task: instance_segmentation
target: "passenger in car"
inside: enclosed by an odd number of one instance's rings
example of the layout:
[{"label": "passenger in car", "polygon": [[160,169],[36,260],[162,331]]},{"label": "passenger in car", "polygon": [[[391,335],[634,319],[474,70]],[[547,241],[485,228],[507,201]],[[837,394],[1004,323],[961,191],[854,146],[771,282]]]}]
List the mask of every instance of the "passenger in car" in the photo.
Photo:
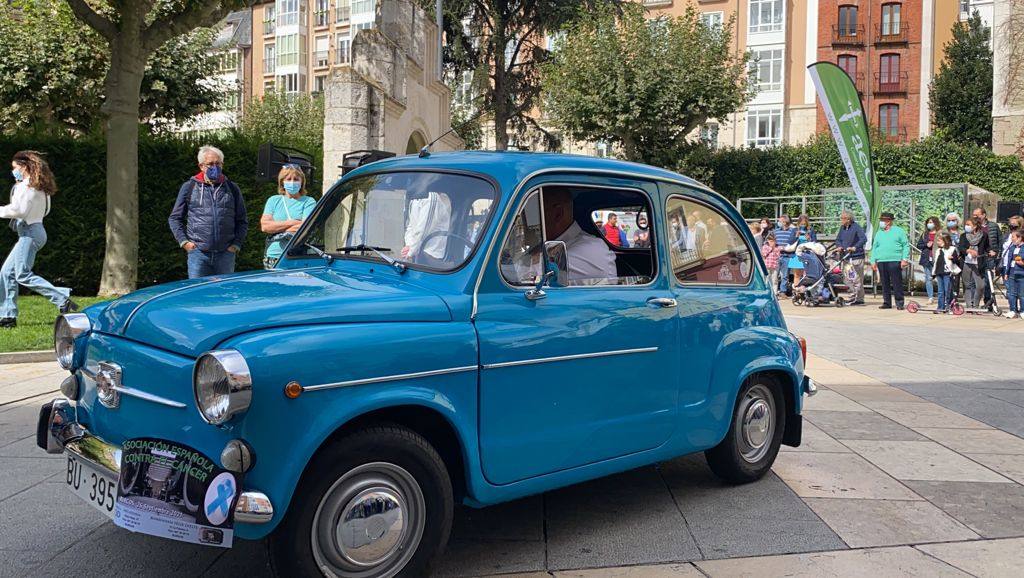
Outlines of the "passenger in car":
[{"label": "passenger in car", "polygon": [[545,189],[543,197],[546,228],[549,239],[565,242],[568,270],[570,282],[589,280],[614,279],[618,278],[615,254],[601,238],[583,231],[574,218],[572,194],[568,190]]}]

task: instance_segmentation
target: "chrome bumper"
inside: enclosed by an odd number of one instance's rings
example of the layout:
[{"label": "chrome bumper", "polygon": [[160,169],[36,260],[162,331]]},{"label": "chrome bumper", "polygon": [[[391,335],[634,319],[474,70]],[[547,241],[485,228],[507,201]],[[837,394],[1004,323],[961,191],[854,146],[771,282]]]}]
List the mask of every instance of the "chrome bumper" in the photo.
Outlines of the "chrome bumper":
[{"label": "chrome bumper", "polygon": [[815,395],[818,391],[818,387],[814,381],[805,375],[802,389],[802,393],[810,397]]},{"label": "chrome bumper", "polygon": [[[40,415],[40,428],[37,433],[37,443],[50,454],[68,452],[98,468],[104,470],[113,478],[118,478],[120,470],[120,447],[109,443],[89,433],[87,429],[76,421],[74,409],[67,399],[59,398],[48,404],[49,412],[43,411]],[[273,517],[274,511],[271,501],[264,493],[256,491],[242,491],[235,508],[235,521],[239,523],[262,524],[270,521]]]}]

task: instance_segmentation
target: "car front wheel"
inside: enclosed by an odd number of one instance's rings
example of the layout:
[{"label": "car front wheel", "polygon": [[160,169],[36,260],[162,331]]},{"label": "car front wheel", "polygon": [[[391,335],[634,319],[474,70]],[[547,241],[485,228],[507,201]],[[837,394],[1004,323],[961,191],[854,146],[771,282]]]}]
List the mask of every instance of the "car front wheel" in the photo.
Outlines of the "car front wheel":
[{"label": "car front wheel", "polygon": [[705,452],[708,465],[717,476],[730,483],[748,483],[761,478],[771,467],[779,451],[785,426],[785,404],[780,385],[772,378],[757,376],[746,381],[738,396],[729,430],[724,440],[715,447]]},{"label": "car front wheel", "polygon": [[406,428],[388,425],[364,429],[340,439],[321,452],[307,470],[295,493],[287,515],[269,539],[270,559],[276,574],[280,576],[333,576],[351,578],[368,578],[426,575],[430,566],[443,549],[450,533],[453,514],[453,498],[450,477],[437,451],[421,436]]}]

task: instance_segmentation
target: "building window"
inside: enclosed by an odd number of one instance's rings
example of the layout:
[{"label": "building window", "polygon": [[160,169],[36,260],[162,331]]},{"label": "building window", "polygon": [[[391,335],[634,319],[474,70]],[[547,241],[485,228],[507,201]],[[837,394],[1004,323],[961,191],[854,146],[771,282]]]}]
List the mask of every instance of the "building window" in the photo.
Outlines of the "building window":
[{"label": "building window", "polygon": [[290,34],[292,35],[279,36],[277,40],[277,67],[295,65],[299,63],[299,34]]},{"label": "building window", "polygon": [[326,26],[330,23],[330,0],[316,0],[315,11],[315,25],[319,27]]},{"label": "building window", "polygon": [[263,31],[264,35],[273,35],[276,31],[276,10],[275,5],[271,4],[264,7]]},{"label": "building window", "polygon": [[276,68],[276,48],[274,44],[265,44],[264,47],[263,74],[273,74]]},{"label": "building window", "polygon": [[314,78],[314,85],[313,92],[316,94],[321,94],[325,91],[327,76],[325,75],[320,75],[315,77]]},{"label": "building window", "polygon": [[960,0],[960,9],[961,17],[964,18],[968,16],[970,12],[970,4],[971,4],[970,0]]},{"label": "building window", "polygon": [[320,36],[315,39],[315,52],[314,56],[315,66],[320,67],[327,66],[329,63],[329,36]]},{"label": "building window", "polygon": [[773,32],[781,31],[783,27],[784,8],[782,0],[749,0],[749,33]]},{"label": "building window", "polygon": [[354,0],[351,2],[352,12],[353,16],[368,15],[375,15],[376,1],[374,0]]},{"label": "building window", "polygon": [[264,93],[267,94],[273,92],[275,89],[275,82],[273,78],[270,78],[264,81]]},{"label": "building window", "polygon": [[225,93],[222,105],[223,106],[222,110],[229,111],[236,111],[239,109],[240,99],[240,92],[233,90]]},{"label": "building window", "polygon": [[287,94],[295,94],[301,91],[303,87],[301,86],[299,74],[295,73],[282,75],[277,76],[277,88],[278,90]]},{"label": "building window", "polygon": [[764,147],[781,144],[782,116],[781,108],[769,109],[747,110],[747,146]]},{"label": "building window", "polygon": [[759,50],[754,52],[755,60],[753,64],[756,73],[759,90],[770,92],[782,90],[783,74],[783,49],[779,48],[777,49]]},{"label": "building window", "polygon": [[858,6],[840,6],[839,11],[838,32],[839,36],[849,37],[857,35],[857,28]]},{"label": "building window", "polygon": [[611,150],[609,143],[604,141],[600,141],[595,143],[594,156],[601,158],[609,158]]},{"label": "building window", "polygon": [[901,11],[901,4],[897,3],[891,3],[882,5],[882,13],[881,36],[894,36],[899,35],[901,25],[900,21]]},{"label": "building window", "polygon": [[336,35],[336,55],[335,64],[346,64],[350,62],[350,46],[351,40],[347,33],[340,33]]},{"label": "building window", "polygon": [[717,148],[718,144],[719,126],[717,123],[707,123],[702,125],[700,131],[700,141],[713,150]]},{"label": "building window", "polygon": [[218,64],[219,72],[224,73],[234,73],[238,71],[239,59],[239,54],[235,49],[221,53],[218,57]]},{"label": "building window", "polygon": [[710,30],[719,30],[722,28],[724,20],[724,13],[720,11],[718,12],[709,12],[701,14],[701,20]]},{"label": "building window", "polygon": [[838,55],[837,65],[848,74],[850,78],[856,81],[857,69],[857,57],[854,55]]},{"label": "building window", "polygon": [[474,71],[463,71],[461,75],[460,81],[455,87],[453,98],[453,102],[462,107],[467,108],[472,108],[475,97],[473,86],[473,81]]},{"label": "building window", "polygon": [[885,137],[892,138],[898,136],[899,128],[899,106],[896,104],[884,104],[879,106],[879,129]]},{"label": "building window", "polygon": [[351,16],[351,7],[350,0],[337,0],[336,9],[336,23],[348,23]]},{"label": "building window", "polygon": [[277,0],[276,2],[278,17],[278,26],[285,26],[298,25],[299,21],[299,0]]},{"label": "building window", "polygon": [[880,90],[898,90],[900,81],[900,54],[883,54],[880,58],[879,86]]},{"label": "building window", "polygon": [[359,23],[354,25],[353,30],[356,31],[370,29],[374,26],[372,22],[365,22],[363,23]]}]

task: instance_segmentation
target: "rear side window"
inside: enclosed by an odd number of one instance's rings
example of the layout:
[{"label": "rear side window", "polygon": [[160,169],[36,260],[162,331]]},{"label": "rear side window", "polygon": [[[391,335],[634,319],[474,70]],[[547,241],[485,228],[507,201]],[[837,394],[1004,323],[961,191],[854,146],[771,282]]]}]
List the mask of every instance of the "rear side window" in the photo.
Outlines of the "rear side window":
[{"label": "rear side window", "polygon": [[683,284],[707,284],[729,286],[743,286],[749,283],[752,273],[754,261],[752,251],[741,234],[722,213],[711,207],[683,197],[671,196],[667,202],[666,213],[672,270],[676,278]]}]

